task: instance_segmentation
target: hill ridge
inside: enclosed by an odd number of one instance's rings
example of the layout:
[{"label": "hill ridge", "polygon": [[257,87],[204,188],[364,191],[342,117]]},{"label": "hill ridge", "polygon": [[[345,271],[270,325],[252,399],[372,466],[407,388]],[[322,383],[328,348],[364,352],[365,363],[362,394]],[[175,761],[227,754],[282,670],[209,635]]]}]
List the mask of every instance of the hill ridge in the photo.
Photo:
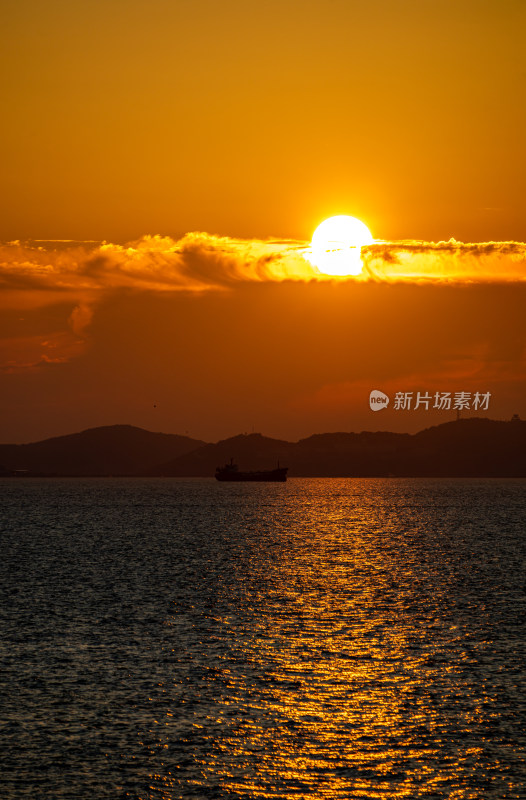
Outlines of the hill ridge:
[{"label": "hill ridge", "polygon": [[278,462],[289,467],[289,477],[376,477],[389,476],[412,477],[526,477],[526,422],[516,419],[506,421],[472,417],[440,423],[413,434],[386,431],[334,432],[315,434],[295,442],[272,438],[259,433],[243,433],[211,443],[185,436],[151,431],[128,424],[101,426],[28,444],[0,446],[0,475],[9,476],[14,474],[71,476],[104,475],[196,477],[213,476],[216,467],[234,458],[243,469],[266,469],[275,467]]},{"label": "hill ridge", "polygon": [[118,424],[88,428],[82,431],[24,444],[0,444],[0,474],[5,474],[25,472],[46,475],[94,475],[132,475],[143,473],[165,458],[176,457],[203,445],[204,441],[180,435],[151,432],[133,425]]}]

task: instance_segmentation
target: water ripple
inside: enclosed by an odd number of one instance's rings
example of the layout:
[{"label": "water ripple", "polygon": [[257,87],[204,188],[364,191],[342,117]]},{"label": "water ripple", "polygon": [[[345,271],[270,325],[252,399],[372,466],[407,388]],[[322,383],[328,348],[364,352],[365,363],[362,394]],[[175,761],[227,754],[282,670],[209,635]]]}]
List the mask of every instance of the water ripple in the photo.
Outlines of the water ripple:
[{"label": "water ripple", "polygon": [[361,798],[491,798],[509,800],[526,796],[525,731],[525,482],[492,480],[291,480],[283,485],[220,485],[210,480],[2,480],[2,648],[2,798],[175,800],[179,798]]}]

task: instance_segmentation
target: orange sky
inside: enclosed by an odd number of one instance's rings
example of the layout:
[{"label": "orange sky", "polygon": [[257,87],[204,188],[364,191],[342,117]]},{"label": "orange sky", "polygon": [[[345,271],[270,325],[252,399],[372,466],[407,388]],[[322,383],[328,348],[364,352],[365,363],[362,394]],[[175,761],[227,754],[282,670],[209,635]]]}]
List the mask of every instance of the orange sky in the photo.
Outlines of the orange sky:
[{"label": "orange sky", "polygon": [[126,241],[150,232],[179,236],[194,229],[231,236],[308,238],[322,218],[346,212],[365,220],[376,237],[465,240],[526,239],[523,188],[526,182],[524,151],[526,106],[524,37],[526,10],[523,0],[269,0],[261,4],[237,0],[48,0],[8,0],[3,5],[0,50],[5,75],[2,136],[4,204],[0,221],[0,238],[69,238]]},{"label": "orange sky", "polygon": [[[389,411],[373,414],[366,403],[369,390],[493,391],[489,416],[525,415],[525,171],[526,61],[523,44],[526,6],[521,0],[286,2],[89,0],[7,1],[0,36],[0,57],[3,61],[2,192],[0,223],[0,341],[1,441],[25,441],[102,424],[124,422],[211,439],[253,429],[290,439],[323,430],[418,429],[445,416]],[[377,242],[364,253],[365,270],[357,280],[327,281],[301,258],[316,225],[333,214],[351,214],[367,222]]]}]

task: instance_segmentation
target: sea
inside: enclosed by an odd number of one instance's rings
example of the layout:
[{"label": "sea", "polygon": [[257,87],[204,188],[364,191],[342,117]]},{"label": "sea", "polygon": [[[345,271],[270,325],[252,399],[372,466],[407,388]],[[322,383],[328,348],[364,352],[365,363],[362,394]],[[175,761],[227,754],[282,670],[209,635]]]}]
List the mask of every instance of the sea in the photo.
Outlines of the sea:
[{"label": "sea", "polygon": [[372,800],[383,798],[517,799],[526,797],[526,573],[526,480],[486,479],[290,479],[285,483],[219,483],[211,479],[63,479],[15,478],[1,480],[0,800],[175,800],[179,798],[250,800],[254,798]]}]

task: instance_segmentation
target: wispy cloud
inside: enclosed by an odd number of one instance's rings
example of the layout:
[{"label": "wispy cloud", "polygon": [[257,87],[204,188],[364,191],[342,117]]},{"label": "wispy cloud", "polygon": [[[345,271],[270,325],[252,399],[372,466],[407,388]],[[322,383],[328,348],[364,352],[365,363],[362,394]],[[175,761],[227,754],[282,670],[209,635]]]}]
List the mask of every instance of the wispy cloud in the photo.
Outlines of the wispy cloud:
[{"label": "wispy cloud", "polygon": [[526,243],[510,241],[500,242],[464,243],[451,239],[437,243],[412,240],[393,242],[377,242],[363,249],[364,271],[370,279],[378,281],[401,282],[476,283],[526,281]]},{"label": "wispy cloud", "polygon": [[103,242],[49,241],[10,242],[0,245],[0,307],[7,309],[35,309],[60,305],[65,308],[60,327],[39,336],[8,336],[0,341],[0,366],[7,370],[41,368],[66,361],[85,351],[94,312],[99,304],[116,292],[181,293],[225,292],[255,282],[311,282],[342,281],[368,283],[476,284],[524,282],[526,278],[526,244],[519,242],[462,243],[452,239],[447,242],[431,243],[419,241],[377,242],[362,249],[363,271],[359,276],[342,279],[324,275],[308,262],[309,243],[292,240],[241,240],[194,231],[177,240],[164,236],[146,236],[125,245]]},{"label": "wispy cloud", "polygon": [[[159,235],[145,236],[126,245],[88,242],[12,242],[0,246],[0,286],[3,290],[72,293],[82,299],[90,292],[95,296],[102,291],[122,288],[151,291],[190,291],[225,290],[242,282],[343,280],[324,275],[307,261],[309,243],[292,240],[243,240],[197,232],[187,234],[178,240]],[[452,239],[447,242],[431,243],[419,241],[377,242],[362,249],[363,271],[361,275],[345,280],[401,282],[500,282],[526,280],[526,244],[521,242],[462,243]]]},{"label": "wispy cloud", "polygon": [[197,232],[187,234],[179,240],[157,235],[144,237],[124,245],[110,243],[32,242],[12,242],[0,246],[0,287],[17,291],[31,289],[39,291],[96,291],[123,288],[158,291],[198,291],[227,288],[239,282],[256,281],[306,280],[320,278],[318,271],[309,265],[302,256],[306,246],[303,242],[277,240],[239,240]]},{"label": "wispy cloud", "polygon": [[78,337],[74,331],[67,329],[62,331],[56,331],[46,336],[41,335],[25,336],[13,336],[8,338],[0,339],[0,373],[26,372],[66,363],[84,352],[86,341]]}]

